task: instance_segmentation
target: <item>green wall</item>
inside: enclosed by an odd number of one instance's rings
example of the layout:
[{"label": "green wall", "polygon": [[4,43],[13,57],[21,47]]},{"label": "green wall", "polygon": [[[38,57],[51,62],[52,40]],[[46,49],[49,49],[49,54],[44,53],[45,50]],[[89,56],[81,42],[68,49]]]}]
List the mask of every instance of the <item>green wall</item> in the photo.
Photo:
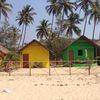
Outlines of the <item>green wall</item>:
[{"label": "green wall", "polygon": [[[77,61],[78,57],[81,61],[83,61],[87,59],[86,54],[86,49],[89,49],[90,53],[89,51],[89,56],[90,54],[93,60],[94,58],[94,46],[93,46],[90,44],[85,40],[77,40],[74,42],[64,50],[63,55],[63,60],[67,63],[65,65],[67,66],[69,58],[69,55],[68,54],[70,50],[73,50],[74,54],[74,56],[73,61]],[[78,55],[78,50],[82,50],[83,51],[83,55],[81,56]],[[74,63],[73,66],[85,66],[85,64],[80,64],[76,63],[78,64]]]}]

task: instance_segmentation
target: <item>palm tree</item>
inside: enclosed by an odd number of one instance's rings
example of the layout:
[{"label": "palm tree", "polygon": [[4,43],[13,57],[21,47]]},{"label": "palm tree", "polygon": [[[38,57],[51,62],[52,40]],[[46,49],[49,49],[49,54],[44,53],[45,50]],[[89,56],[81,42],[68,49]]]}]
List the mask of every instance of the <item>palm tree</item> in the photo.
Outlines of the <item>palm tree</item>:
[{"label": "palm tree", "polygon": [[50,23],[49,25],[48,20],[42,19],[44,20],[40,21],[40,25],[36,27],[38,28],[36,30],[37,34],[37,38],[40,38],[40,40],[44,38],[43,37],[47,39],[48,39],[48,35],[50,31],[50,27],[49,29]]},{"label": "palm tree", "polygon": [[92,3],[92,1],[90,0],[77,0],[76,2],[77,6],[76,4],[76,9],[79,9],[80,7],[79,13],[80,13],[82,9],[84,13],[84,18],[85,22],[83,31],[83,35],[85,35],[85,33],[87,22],[87,18],[89,14],[88,12],[90,7]]},{"label": "palm tree", "polygon": [[0,21],[1,19],[1,14],[3,14],[3,16],[7,18],[8,16],[8,12],[9,12],[13,11],[10,9],[13,7],[12,4],[6,3],[6,0],[0,0]]},{"label": "palm tree", "polygon": [[62,17],[61,21],[62,19],[61,24],[61,34],[62,32],[62,26],[64,18],[64,14],[65,15],[68,17],[70,13],[73,13],[74,8],[75,10],[74,3],[70,2],[70,0],[58,0],[60,7],[60,11],[61,9],[60,13],[62,13]]},{"label": "palm tree", "polygon": [[20,31],[22,31],[19,39],[18,48],[19,48],[21,43],[22,37],[24,33],[23,34],[25,24],[24,23],[24,10],[21,11],[20,12],[19,10],[18,15],[16,19],[18,22],[19,26],[22,26],[22,30]]},{"label": "palm tree", "polygon": [[65,32],[66,30],[66,34],[68,38],[72,38],[73,32],[77,35],[80,36],[81,31],[77,25],[80,24],[81,19],[80,19],[78,14],[76,12],[75,14],[73,13],[71,14],[70,15],[67,20],[64,20],[63,29]]},{"label": "palm tree", "polygon": [[27,27],[29,24],[33,24],[34,19],[33,16],[37,13],[34,12],[34,8],[33,8],[29,5],[28,5],[24,6],[24,8],[22,10],[18,12],[19,14],[19,15],[16,20],[20,21],[18,22],[20,27],[22,24],[22,32],[20,42],[22,38],[22,34],[23,36],[23,37],[22,46],[23,46],[25,39],[26,35],[26,31]]},{"label": "palm tree", "polygon": [[49,4],[51,5],[47,5],[46,8],[48,14],[51,15],[52,13],[52,19],[51,30],[53,30],[53,26],[54,18],[55,16],[59,15],[60,9],[59,3],[57,1],[59,0],[48,0],[47,2],[51,3]]},{"label": "palm tree", "polygon": [[96,2],[92,2],[91,9],[89,11],[90,16],[89,19],[89,25],[92,19],[94,22],[93,32],[92,39],[94,39],[95,30],[96,26],[96,23],[97,25],[99,21],[100,23],[100,5],[99,0],[94,1]]},{"label": "palm tree", "polygon": [[59,2],[61,9],[63,13],[62,17],[63,17],[64,20],[64,13],[67,17],[69,15],[69,11],[71,13],[73,13],[73,9],[75,9],[74,5],[75,4],[69,1],[71,0],[59,0]]}]

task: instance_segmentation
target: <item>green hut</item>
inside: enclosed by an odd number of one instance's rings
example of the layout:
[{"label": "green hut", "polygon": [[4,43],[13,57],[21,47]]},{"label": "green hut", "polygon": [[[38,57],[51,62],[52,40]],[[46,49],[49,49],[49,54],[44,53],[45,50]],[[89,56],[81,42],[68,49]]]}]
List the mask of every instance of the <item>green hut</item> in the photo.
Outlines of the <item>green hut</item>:
[{"label": "green hut", "polygon": [[88,66],[87,65],[87,60],[92,60],[91,65],[92,63],[92,67],[93,66],[97,65],[97,61],[96,60],[97,56],[100,56],[100,52],[97,51],[100,51],[100,46],[99,46],[93,41],[84,36],[82,36],[73,42],[68,46],[64,49],[63,55],[63,59],[65,63],[65,66],[69,66],[70,65],[76,67]]}]

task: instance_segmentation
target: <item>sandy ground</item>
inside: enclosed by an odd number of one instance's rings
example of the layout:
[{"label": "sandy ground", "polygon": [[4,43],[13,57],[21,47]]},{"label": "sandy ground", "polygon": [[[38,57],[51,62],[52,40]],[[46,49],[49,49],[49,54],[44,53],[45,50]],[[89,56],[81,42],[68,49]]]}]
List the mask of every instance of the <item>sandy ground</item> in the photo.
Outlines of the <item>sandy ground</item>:
[{"label": "sandy ground", "polygon": [[29,69],[20,69],[15,71],[11,73],[11,76],[8,76],[8,73],[0,72],[0,100],[100,100],[100,68],[98,67],[96,67],[91,69],[91,75],[86,74],[88,73],[87,69],[73,68],[72,71],[72,75],[68,75],[68,71],[70,71],[66,68],[53,68],[51,71],[51,76],[48,75],[48,69],[32,69],[32,76],[29,76]]}]

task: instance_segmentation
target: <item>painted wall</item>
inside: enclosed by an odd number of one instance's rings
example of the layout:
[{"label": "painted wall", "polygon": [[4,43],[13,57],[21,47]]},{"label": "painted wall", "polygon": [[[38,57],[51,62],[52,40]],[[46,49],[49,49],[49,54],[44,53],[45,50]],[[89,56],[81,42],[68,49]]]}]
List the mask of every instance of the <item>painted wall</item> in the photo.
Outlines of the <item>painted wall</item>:
[{"label": "painted wall", "polygon": [[[68,54],[70,50],[73,50],[74,52],[74,56],[73,61],[77,61],[77,59],[81,59],[79,60],[83,61],[87,59],[86,54],[86,49],[89,49],[90,53],[89,51],[89,56],[90,54],[93,60],[94,58],[94,47],[90,44],[86,42],[88,41],[82,40],[78,40],[76,41],[69,46],[69,47],[64,50],[63,54],[63,58],[66,63],[67,64],[68,64],[69,56]],[[78,50],[83,50],[83,55],[81,56],[78,55]],[[76,67],[78,65],[77,63]]]},{"label": "painted wall", "polygon": [[45,48],[41,46],[41,45],[36,42],[34,42],[32,43],[26,47],[26,48],[21,51],[23,52],[20,52],[20,57],[21,65],[24,65],[22,64],[23,60],[23,54],[29,54],[29,61],[32,62],[28,65],[32,66],[30,65],[34,62],[43,62],[43,67],[49,67],[49,51]]}]

